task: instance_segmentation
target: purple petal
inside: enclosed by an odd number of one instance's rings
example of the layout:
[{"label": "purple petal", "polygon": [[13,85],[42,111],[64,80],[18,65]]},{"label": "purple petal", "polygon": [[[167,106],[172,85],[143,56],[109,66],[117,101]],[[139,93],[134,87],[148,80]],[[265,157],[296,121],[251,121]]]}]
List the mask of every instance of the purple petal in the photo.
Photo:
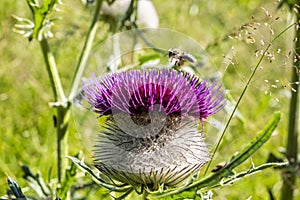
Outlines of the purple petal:
[{"label": "purple petal", "polygon": [[172,114],[192,116],[201,120],[217,112],[224,107],[226,102],[225,97],[225,91],[220,84],[216,82],[209,86],[206,81],[200,81],[200,79],[190,74],[167,69],[157,70],[159,69],[153,69],[148,71],[144,70],[135,70],[107,75],[103,77],[93,78],[89,85],[83,85],[83,96],[86,101],[94,107],[94,111],[102,115],[108,115],[114,112],[124,112],[133,115],[152,110],[154,105],[159,105],[161,109],[168,115]]}]

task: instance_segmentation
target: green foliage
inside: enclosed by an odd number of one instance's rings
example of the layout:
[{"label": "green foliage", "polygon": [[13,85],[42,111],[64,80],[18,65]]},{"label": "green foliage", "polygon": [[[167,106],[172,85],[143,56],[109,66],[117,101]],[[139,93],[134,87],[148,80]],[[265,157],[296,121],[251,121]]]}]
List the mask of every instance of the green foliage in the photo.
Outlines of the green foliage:
[{"label": "green foliage", "polygon": [[[278,124],[280,120],[281,115],[277,112],[270,121],[266,125],[264,129],[242,150],[231,158],[230,162],[225,166],[218,171],[199,180],[196,180],[185,186],[174,189],[164,191],[150,192],[146,192],[147,198],[152,199],[157,199],[157,198],[166,200],[169,199],[174,199],[191,198],[195,199],[200,198],[200,193],[214,188],[232,184],[232,183],[245,177],[268,168],[278,167],[282,167],[287,166],[287,163],[269,163],[263,164],[257,167],[253,166],[244,172],[236,173],[233,172],[234,168],[235,168],[244,162],[254,154],[264,143],[268,141]],[[91,177],[97,184],[108,189],[110,192],[114,191],[123,193],[124,196],[127,196],[129,192],[133,190],[132,186],[127,185],[123,186],[118,186],[108,182],[110,180],[105,180],[98,175],[96,175],[90,167],[85,164],[83,160],[81,161],[74,157],[68,157],[81,170]]]},{"label": "green foliage", "polygon": [[10,186],[11,191],[15,198],[20,199],[18,200],[22,200],[26,199],[25,195],[23,193],[20,187],[12,178],[8,177],[7,181],[8,183],[9,188]]},{"label": "green foliage", "polygon": [[47,185],[43,179],[40,174],[36,174],[34,175],[26,165],[22,166],[22,169],[24,173],[23,178],[27,181],[30,186],[35,192],[38,196],[40,198],[44,198],[44,199],[51,196],[51,192],[49,187],[47,187]]},{"label": "green foliage", "polygon": [[56,5],[60,3],[60,1],[58,0],[44,0],[41,6],[39,0],[27,0],[27,3],[32,13],[32,15],[33,21],[30,20],[25,18],[22,18],[15,16],[16,20],[20,23],[25,23],[23,24],[16,24],[15,27],[15,31],[29,38],[29,42],[30,41],[34,38],[34,39],[38,39],[40,42],[44,37],[48,38],[49,37],[53,37],[53,33],[51,32],[51,28],[53,25],[56,18],[51,18],[56,9]]},{"label": "green foliage", "polygon": [[84,160],[78,160],[78,159],[74,157],[68,156],[69,159],[81,170],[91,177],[95,182],[101,186],[106,188],[111,191],[122,192],[126,192],[131,189],[131,186],[121,186],[119,187],[113,184],[107,183],[107,181],[102,178],[98,175],[95,174],[91,168],[84,163]]},{"label": "green foliage", "polygon": [[210,189],[226,185],[226,184],[230,184],[244,177],[270,167],[286,166],[288,163],[272,163],[262,164],[261,166],[255,167],[253,166],[249,169],[247,171],[236,174],[233,172],[234,168],[238,166],[248,159],[254,153],[268,140],[277,126],[279,122],[280,118],[280,114],[278,113],[273,116],[273,117],[261,132],[242,150],[231,158],[230,162],[225,166],[218,171],[201,179],[181,188],[169,191],[152,193],[150,197],[155,198],[160,198],[165,199],[165,197],[170,196],[174,199],[181,199],[183,194],[179,193],[184,192],[187,196],[183,198],[190,198],[188,195],[195,194],[198,190],[202,192]]},{"label": "green foliage", "polygon": [[[101,185],[100,189],[92,184],[76,188],[76,192],[97,199],[101,197],[110,199],[109,190],[116,192],[119,197],[130,195],[131,189],[128,185],[117,191],[116,185],[108,184],[106,179],[96,179],[97,175],[84,163],[73,157],[69,157],[73,162],[64,166],[61,187],[56,178],[59,173],[56,166],[57,131],[53,125],[53,115],[58,119],[63,131],[57,135],[63,138],[67,135],[68,144],[62,143],[63,148],[68,146],[68,154],[73,155],[84,148],[76,135],[68,102],[50,104],[56,109],[51,111],[47,103],[57,99],[48,94],[53,83],[49,84],[42,55],[37,51],[40,47],[37,42],[46,41],[45,45],[53,48],[49,50],[55,58],[62,83],[60,90],[53,88],[54,91],[64,90],[74,81],[73,72],[86,62],[75,64],[78,57],[80,48],[86,44],[83,39],[88,29],[87,24],[95,8],[83,8],[79,1],[65,0],[61,6],[58,0],[43,0],[12,1],[4,0],[0,2],[0,18],[2,29],[0,29],[0,51],[1,58],[0,79],[0,113],[1,121],[0,128],[1,136],[0,145],[2,149],[0,156],[0,195],[5,193],[7,175],[15,177],[23,188],[30,183],[34,189],[43,188],[48,191],[40,197],[50,196],[55,197],[57,187],[59,196],[68,197],[73,186],[91,181],[80,174],[82,171],[89,175]],[[281,32],[288,22],[285,18],[287,11],[275,11],[278,5],[269,2],[253,1],[213,1],[209,3],[200,0],[178,2],[153,0],[159,14],[161,26],[188,34],[207,49],[220,72],[224,74],[224,83],[232,99],[238,99],[245,82],[244,77],[249,77],[257,61],[255,54],[256,50],[265,49],[266,45],[271,43],[272,31]],[[249,85],[248,90],[239,108],[240,116],[234,116],[215,156],[213,163],[229,159],[238,147],[248,143],[248,139],[264,125],[266,120],[277,110],[281,110],[284,116],[288,113],[287,104],[290,84],[285,77],[292,67],[282,64],[292,59],[288,52],[293,51],[292,46],[293,35],[289,32],[287,34],[273,42],[268,52],[277,58],[271,62],[264,57],[260,67],[264,67]],[[267,163],[255,167],[254,163],[265,163],[269,151],[278,154],[277,148],[284,145],[284,138],[287,121],[284,117],[276,132],[267,144],[253,155],[254,151],[268,139],[270,131],[274,128],[278,114],[262,133],[269,133],[256,139],[232,159],[229,164],[216,173],[191,183],[191,191],[185,190],[173,196],[166,196],[165,199],[183,198],[201,198],[201,194],[194,191],[203,183],[211,183],[206,189],[212,189],[218,185],[227,185],[246,176],[265,169],[286,164]],[[267,199],[267,188],[273,188],[274,195],[278,197],[279,172],[269,169],[260,174],[246,178],[236,184],[218,190],[213,196],[231,199],[246,198],[250,196],[254,199],[263,197]],[[7,183],[15,198],[24,198],[24,193],[29,196],[33,194],[32,190],[25,193],[13,179],[9,178]],[[138,58],[143,63],[161,57],[154,54]],[[10,32],[13,28],[17,32],[36,42],[26,43],[17,35]],[[102,40],[107,24],[99,24],[100,33],[95,40]],[[279,80],[278,90],[272,84],[264,89],[265,80],[272,81]],[[262,6],[273,14],[279,16],[280,20],[276,20],[260,10]],[[124,20],[132,19],[136,13],[131,8]],[[149,194],[149,197],[155,197],[172,191],[162,191]],[[23,164],[30,166],[31,170],[39,173],[35,174],[20,168]],[[14,16],[18,23],[13,27],[14,21],[9,17],[14,14],[21,16],[32,16],[24,18]],[[273,28],[266,30],[254,23],[260,23]],[[255,26],[256,30],[245,28],[243,24]],[[240,173],[232,172],[238,164]],[[25,172],[27,183],[20,178]],[[63,12],[55,12],[58,4]],[[251,31],[251,44],[247,39]],[[66,129],[70,129],[70,134],[64,134]],[[250,156],[252,161],[243,163]],[[31,13],[23,8],[29,6]],[[299,190],[294,195],[299,198]],[[52,35],[55,40],[48,40]],[[279,104],[274,98],[280,99]],[[61,16],[63,20],[56,21]],[[43,55],[49,55],[46,50]],[[58,25],[53,27],[54,21]],[[279,48],[282,53],[277,54]],[[229,65],[223,64],[230,61]]]}]

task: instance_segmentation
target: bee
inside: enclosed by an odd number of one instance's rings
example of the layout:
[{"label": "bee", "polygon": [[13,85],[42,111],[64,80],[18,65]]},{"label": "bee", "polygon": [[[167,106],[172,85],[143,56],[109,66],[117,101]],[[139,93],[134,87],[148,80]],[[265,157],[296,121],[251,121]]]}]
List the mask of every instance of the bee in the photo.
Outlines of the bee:
[{"label": "bee", "polygon": [[227,162],[225,161],[222,162],[216,165],[217,166],[213,169],[212,170],[211,172],[217,172],[223,168],[227,165]]},{"label": "bee", "polygon": [[185,61],[187,61],[193,64],[193,63],[197,63],[197,61],[195,57],[190,54],[180,50],[180,49],[175,48],[173,49],[169,49],[168,53],[168,57],[169,57],[171,63],[175,65],[174,66],[180,67],[183,66]]}]

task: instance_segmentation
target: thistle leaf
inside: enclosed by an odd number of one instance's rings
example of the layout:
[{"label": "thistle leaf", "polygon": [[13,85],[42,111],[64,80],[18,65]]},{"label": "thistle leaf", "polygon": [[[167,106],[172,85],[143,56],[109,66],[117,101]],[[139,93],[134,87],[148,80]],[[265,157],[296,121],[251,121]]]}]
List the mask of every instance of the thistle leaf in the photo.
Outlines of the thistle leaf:
[{"label": "thistle leaf", "polygon": [[229,178],[222,181],[221,184],[222,185],[227,185],[231,184],[236,181],[240,180],[242,178],[253,174],[261,171],[265,169],[272,168],[283,167],[288,166],[288,162],[282,162],[280,163],[267,163],[260,165],[256,167],[251,166],[247,171],[241,172]]},{"label": "thistle leaf", "polygon": [[84,163],[84,160],[79,160],[78,158],[70,156],[67,156],[79,169],[87,174],[92,177],[93,180],[98,184],[110,190],[111,191],[122,192],[126,192],[132,187],[128,186],[123,186],[119,187],[111,184],[110,183],[106,183],[102,178],[94,173],[91,168]]},{"label": "thistle leaf", "polygon": [[49,196],[50,196],[51,192],[50,193],[50,188],[48,187],[43,179],[40,175],[41,174],[35,174],[35,176],[27,166],[23,165],[22,168],[22,169],[24,173],[23,178],[28,181],[28,183],[33,190],[37,193],[40,198],[45,198]]},{"label": "thistle leaf", "polygon": [[23,193],[20,187],[17,182],[15,182],[12,178],[8,177],[7,181],[10,188],[12,192],[16,198],[16,199],[21,200],[25,200],[27,199]]},{"label": "thistle leaf", "polygon": [[[180,195],[182,192],[193,191],[195,192],[199,190],[204,191],[215,187],[219,187],[225,184],[228,184],[237,180],[245,176],[250,175],[267,168],[277,166],[283,166],[287,163],[270,163],[264,164],[256,168],[252,167],[248,170],[239,174],[235,175],[232,171],[233,169],[241,164],[246,160],[262,146],[270,137],[280,121],[281,115],[280,113],[275,113],[272,118],[267,124],[261,132],[241,151],[236,155],[232,157],[230,162],[226,166],[215,173],[208,176],[183,187],[175,189],[163,191],[164,192],[154,192],[149,194],[150,199],[168,199],[169,195],[174,199],[180,198]],[[223,180],[227,178],[227,182]]]},{"label": "thistle leaf", "polygon": [[29,38],[30,42],[34,37],[34,39],[38,39],[39,41],[45,38],[53,37],[53,33],[51,32],[51,28],[54,24],[54,21],[58,19],[56,18],[51,18],[54,12],[58,10],[55,5],[62,3],[58,0],[44,0],[40,6],[40,4],[38,0],[27,0],[27,3],[32,13],[32,20],[31,20],[13,15],[13,19],[14,18],[19,22],[14,27],[13,31],[22,35],[25,37]]},{"label": "thistle leaf", "polygon": [[251,141],[245,148],[236,155],[232,157],[230,163],[225,167],[227,170],[231,170],[235,168],[235,167],[239,165],[247,159],[263,145],[271,136],[273,132],[277,126],[280,120],[281,116],[281,114],[279,113],[275,113],[272,118],[267,124],[262,131],[258,134],[256,138]]}]

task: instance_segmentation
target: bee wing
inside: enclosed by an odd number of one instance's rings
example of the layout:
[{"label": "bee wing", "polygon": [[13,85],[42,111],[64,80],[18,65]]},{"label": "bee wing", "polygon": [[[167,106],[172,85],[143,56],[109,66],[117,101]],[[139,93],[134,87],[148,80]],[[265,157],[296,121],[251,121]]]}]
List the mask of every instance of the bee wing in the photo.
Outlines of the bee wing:
[{"label": "bee wing", "polygon": [[195,57],[188,53],[183,53],[183,55],[181,57],[186,60],[192,63],[196,63],[197,61],[197,59]]}]

